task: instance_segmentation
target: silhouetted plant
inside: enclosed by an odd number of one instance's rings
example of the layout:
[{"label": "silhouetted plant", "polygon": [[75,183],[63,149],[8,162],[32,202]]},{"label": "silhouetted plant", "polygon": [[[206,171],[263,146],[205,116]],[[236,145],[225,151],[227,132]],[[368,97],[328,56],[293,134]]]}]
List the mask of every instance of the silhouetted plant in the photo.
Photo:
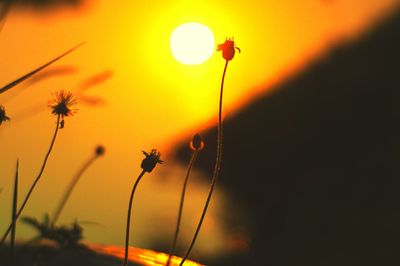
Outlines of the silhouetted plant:
[{"label": "silhouetted plant", "polygon": [[[36,185],[40,179],[44,171],[46,164],[55,142],[57,136],[58,130],[64,128],[64,117],[72,116],[77,110],[71,107],[76,104],[76,100],[71,93],[66,92],[61,90],[60,92],[55,93],[54,97],[48,106],[52,109],[52,113],[57,116],[56,126],[54,134],[50,144],[50,146],[44,160],[38,175],[31,186],[22,204],[17,213],[16,218],[17,220],[27,203]],[[0,242],[1,246],[10,232],[12,225],[12,224],[8,227]]]},{"label": "silhouetted plant", "polygon": [[174,237],[173,242],[166,265],[169,266],[171,262],[172,256],[174,255],[176,247],[180,229],[181,220],[183,209],[187,185],[191,171],[192,168],[195,162],[199,152],[203,149],[204,145],[204,143],[202,139],[200,134],[195,134],[191,142],[190,143],[190,147],[193,152],[188,166],[182,190],[179,208],[177,222]]},{"label": "silhouetted plant", "polygon": [[226,41],[222,44],[218,45],[217,51],[222,51],[222,55],[225,60],[225,64],[222,76],[220,92],[219,103],[218,127],[216,160],[211,183],[209,191],[204,208],[194,235],[189,247],[184,256],[180,264],[182,266],[185,261],[188,257],[194,245],[198,235],[207,211],[213,192],[219,173],[221,164],[222,156],[222,142],[223,138],[222,117],[222,108],[223,94],[224,82],[227,68],[229,62],[233,59],[235,54],[235,50],[241,51],[237,46],[236,48],[234,41],[230,39],[226,39]]},{"label": "silhouetted plant", "polygon": [[19,164],[19,160],[17,160],[15,177],[14,182],[14,188],[12,204],[12,228],[11,232],[10,251],[10,257],[11,265],[13,266],[14,264],[14,260],[15,254],[14,249],[15,245],[16,225],[17,205],[18,194],[18,190]]},{"label": "silhouetted plant", "polygon": [[37,241],[43,239],[51,240],[57,243],[61,247],[73,247],[78,245],[80,240],[83,239],[83,229],[76,220],[71,226],[52,226],[50,222],[49,215],[45,213],[44,217],[43,222],[39,222],[36,218],[28,217],[24,217],[20,220],[24,223],[31,226],[38,232],[38,236],[34,238],[31,242]]},{"label": "silhouetted plant", "polygon": [[142,151],[145,156],[146,156],[143,160],[141,164],[142,171],[135,182],[131,192],[128,208],[127,220],[126,231],[125,250],[123,266],[126,266],[128,262],[129,243],[130,227],[131,212],[134,195],[137,187],[141,179],[146,172],[150,173],[154,169],[157,164],[162,164],[163,162],[160,158],[161,154],[154,149],[152,149],[150,153],[148,153],[144,151]]},{"label": "silhouetted plant", "polygon": [[22,82],[26,80],[40,71],[44,69],[50,65],[54,63],[62,58],[75,50],[84,44],[84,42],[83,42],[68,50],[59,56],[53,59],[47,63],[24,75],[6,85],[1,88],[0,89],[0,94],[1,94],[7,91],[16,86]]},{"label": "silhouetted plant", "polygon": [[0,126],[3,122],[7,121],[11,120],[10,119],[6,114],[5,108],[1,105],[0,106]]},{"label": "silhouetted plant", "polygon": [[105,152],[105,150],[104,146],[100,145],[98,145],[95,149],[94,153],[93,154],[82,166],[78,171],[67,188],[57,207],[51,222],[51,226],[55,226],[56,223],[63,209],[73,190],[80,179],[86,170],[93,164],[95,160],[101,156],[103,156]]}]

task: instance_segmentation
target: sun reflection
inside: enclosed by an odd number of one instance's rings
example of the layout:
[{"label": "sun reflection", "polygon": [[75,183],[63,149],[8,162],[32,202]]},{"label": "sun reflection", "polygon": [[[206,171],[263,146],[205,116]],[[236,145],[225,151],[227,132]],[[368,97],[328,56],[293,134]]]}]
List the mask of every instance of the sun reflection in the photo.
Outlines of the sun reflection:
[{"label": "sun reflection", "polygon": [[[158,266],[165,265],[168,259],[168,254],[163,253],[150,250],[137,248],[133,247],[129,247],[129,256],[128,261],[137,263],[141,265],[154,266]],[[122,259],[124,258],[124,247],[112,246],[104,245],[90,244],[89,247],[96,252],[104,255],[108,255],[116,257]],[[182,258],[174,256],[173,255],[170,266],[177,265],[181,262]],[[203,265],[192,261],[186,260],[184,266],[201,266]]]}]

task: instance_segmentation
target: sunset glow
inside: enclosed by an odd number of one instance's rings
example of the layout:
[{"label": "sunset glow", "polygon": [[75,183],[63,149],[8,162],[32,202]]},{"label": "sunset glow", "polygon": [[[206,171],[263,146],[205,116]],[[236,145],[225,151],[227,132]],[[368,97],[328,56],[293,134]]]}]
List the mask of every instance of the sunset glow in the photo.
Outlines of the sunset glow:
[{"label": "sunset glow", "polygon": [[[164,253],[145,249],[130,247],[129,252],[129,261],[137,263],[144,266],[164,266],[168,259],[168,255]],[[106,255],[114,256],[122,259],[124,256],[124,251],[121,247],[113,246],[90,244],[90,248],[96,252]],[[178,266],[182,259],[182,258],[174,256],[171,262],[170,266]],[[192,261],[186,260],[184,266],[205,266]]]},{"label": "sunset glow", "polygon": [[[171,159],[177,146],[194,134],[216,126],[218,115],[218,98],[225,61],[221,52],[216,52],[217,45],[232,37],[241,50],[230,63],[225,79],[222,118],[226,121],[261,98],[274,92],[278,85],[290,79],[331,52],[333,48],[349,43],[366,33],[397,8],[399,0],[363,0],[249,1],[205,0],[135,1],[82,0],[78,1],[55,1],[54,6],[15,6],[0,26],[0,88],[80,43],[84,44],[46,69],[0,96],[0,104],[10,119],[0,125],[0,221],[0,232],[5,231],[10,221],[12,189],[16,158],[20,160],[20,198],[25,195],[39,170],[56,125],[48,103],[52,93],[62,90],[69,91],[78,98],[76,107],[78,111],[59,133],[42,178],[23,215],[39,217],[54,210],[55,204],[77,170],[93,151],[93,147],[100,144],[106,146],[107,154],[85,173],[59,220],[60,225],[74,220],[94,222],[102,226],[85,226],[85,241],[119,246],[123,244],[127,202],[132,183],[140,170],[140,163],[143,158],[142,150],[149,151],[154,148],[161,151],[165,160],[142,184],[136,199],[133,238],[130,245],[153,249],[170,245],[178,207],[180,190],[185,173],[183,165]],[[196,247],[195,258],[224,256],[228,252],[230,230],[225,228],[232,206],[224,187],[218,187]],[[212,173],[195,169],[189,190],[191,195],[186,201],[179,249],[184,250],[193,233],[203,205]],[[22,224],[18,229],[17,240],[29,240],[35,233]],[[162,262],[166,260],[165,254],[152,254],[139,249],[135,254],[150,256]],[[286,124],[303,122],[276,118],[276,123],[284,128]],[[205,142],[205,149],[215,149],[215,142]],[[104,250],[116,254],[121,251],[116,247]],[[243,131],[256,132],[257,129],[243,127]],[[264,123],[263,117],[254,119],[260,123]],[[310,113],[319,112],[310,106]],[[228,146],[227,152],[236,148]],[[244,153],[236,156],[250,156]]]}]

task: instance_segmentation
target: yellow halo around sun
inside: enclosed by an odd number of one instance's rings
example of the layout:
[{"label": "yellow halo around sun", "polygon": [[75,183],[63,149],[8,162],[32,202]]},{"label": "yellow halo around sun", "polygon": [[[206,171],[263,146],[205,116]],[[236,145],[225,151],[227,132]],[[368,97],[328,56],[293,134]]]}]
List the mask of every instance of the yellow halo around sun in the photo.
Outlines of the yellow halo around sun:
[{"label": "yellow halo around sun", "polygon": [[170,45],[172,53],[175,59],[183,64],[190,65],[195,65],[200,64],[206,61],[210,58],[213,53],[215,49],[214,38],[214,34],[210,28],[202,24],[193,22],[189,22],[176,27],[173,31],[171,35],[170,41]]}]

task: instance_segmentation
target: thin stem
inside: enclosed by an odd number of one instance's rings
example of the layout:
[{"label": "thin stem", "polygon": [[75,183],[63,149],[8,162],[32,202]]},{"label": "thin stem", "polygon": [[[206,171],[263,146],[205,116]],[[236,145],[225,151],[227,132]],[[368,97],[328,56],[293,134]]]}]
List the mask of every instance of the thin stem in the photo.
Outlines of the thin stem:
[{"label": "thin stem", "polygon": [[126,233],[125,250],[125,254],[124,259],[123,266],[127,266],[128,261],[129,243],[130,224],[131,214],[132,204],[134,196],[135,191],[141,179],[145,173],[147,171],[143,170],[138,177],[134,184],[133,188],[131,192],[128,209],[127,220]]},{"label": "thin stem", "polygon": [[12,207],[12,228],[11,232],[10,251],[10,257],[11,265],[13,266],[14,264],[15,253],[14,249],[15,245],[16,225],[16,213],[17,209],[18,191],[18,176],[19,164],[19,160],[17,160],[15,177],[14,184],[13,202]]},{"label": "thin stem", "polygon": [[172,246],[169,255],[166,265],[169,266],[171,262],[172,257],[174,254],[176,247],[178,237],[180,229],[180,226],[183,209],[185,196],[186,192],[186,189],[189,178],[190,173],[199,152],[199,149],[195,149],[190,160],[185,179],[182,191],[180,202],[178,217],[176,227],[175,233]]},{"label": "thin stem", "polygon": [[[16,218],[17,221],[29,199],[35,187],[43,173],[48,159],[55,142],[57,134],[59,129],[60,115],[58,115],[57,118],[56,128],[53,137],[48,151],[46,155],[38,175],[36,178],[23,202],[17,213]],[[10,232],[12,227],[12,223],[3,236],[0,242],[0,246],[2,245]]]},{"label": "thin stem", "polygon": [[76,174],[75,176],[69,185],[59,203],[52,219],[51,226],[52,228],[55,225],[61,213],[64,208],[66,203],[70,196],[77,183],[80,179],[83,174],[96,159],[97,159],[98,155],[96,154],[92,156],[82,165],[82,166]]},{"label": "thin stem", "polygon": [[199,233],[204,219],[209,206],[209,205],[213,192],[219,173],[221,164],[222,154],[222,139],[223,135],[222,128],[222,111],[223,95],[223,91],[225,76],[228,65],[229,60],[226,60],[225,66],[223,72],[221,84],[220,94],[219,107],[218,126],[217,147],[216,163],[215,164],[213,175],[209,191],[203,211],[197,227],[195,233],[188,249],[179,266],[182,266],[187,259],[194,245]]}]

